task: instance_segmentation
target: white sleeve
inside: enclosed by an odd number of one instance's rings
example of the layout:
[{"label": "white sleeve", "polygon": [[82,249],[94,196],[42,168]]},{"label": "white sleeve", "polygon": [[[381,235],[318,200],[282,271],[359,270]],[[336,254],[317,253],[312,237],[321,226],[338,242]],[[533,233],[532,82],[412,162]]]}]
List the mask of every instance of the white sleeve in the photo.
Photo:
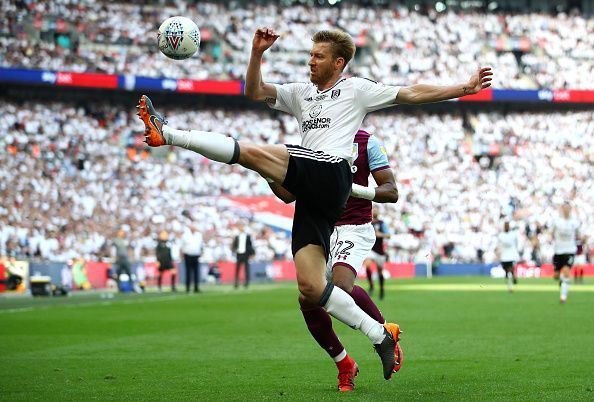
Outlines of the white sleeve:
[{"label": "white sleeve", "polygon": [[400,89],[400,86],[388,86],[368,79],[356,77],[352,78],[355,91],[355,98],[359,104],[365,111],[369,112],[396,105],[396,97]]},{"label": "white sleeve", "polygon": [[300,83],[290,83],[288,84],[273,84],[276,89],[276,102],[273,104],[268,103],[269,107],[297,116],[300,112],[298,98],[306,84]]}]

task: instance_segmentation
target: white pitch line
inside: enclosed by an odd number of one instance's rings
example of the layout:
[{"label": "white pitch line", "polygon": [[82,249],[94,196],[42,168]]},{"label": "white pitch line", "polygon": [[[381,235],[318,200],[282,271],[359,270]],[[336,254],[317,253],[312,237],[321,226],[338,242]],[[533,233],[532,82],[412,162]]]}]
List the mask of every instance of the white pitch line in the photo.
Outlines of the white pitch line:
[{"label": "white pitch line", "polygon": [[[69,304],[55,304],[23,307],[7,309],[0,309],[0,314],[5,313],[19,313],[60,307],[73,308],[88,307],[88,306],[125,304],[127,305],[141,303],[168,301],[186,298],[192,296],[193,300],[199,300],[200,296],[189,295],[181,292],[179,294],[175,294],[160,296],[156,293],[149,293],[150,297],[143,297],[143,295],[138,295],[138,298],[122,299],[115,298],[111,299],[101,299],[94,301]],[[226,289],[217,289],[213,292],[208,291],[203,294],[206,296],[226,296],[252,294],[258,293],[264,291],[268,291],[280,289],[287,286],[284,284],[272,284],[252,289],[236,291],[232,288]],[[81,297],[91,297],[91,295]]]},{"label": "white pitch line", "polygon": [[[402,290],[409,291],[471,291],[475,292],[492,291],[500,292],[503,291],[507,291],[507,285],[503,284],[399,284],[391,284],[385,288],[396,291]],[[557,284],[538,284],[522,286],[522,284],[514,286],[514,292],[559,292]],[[578,285],[576,286],[570,286],[570,292],[594,292],[594,285]]]}]

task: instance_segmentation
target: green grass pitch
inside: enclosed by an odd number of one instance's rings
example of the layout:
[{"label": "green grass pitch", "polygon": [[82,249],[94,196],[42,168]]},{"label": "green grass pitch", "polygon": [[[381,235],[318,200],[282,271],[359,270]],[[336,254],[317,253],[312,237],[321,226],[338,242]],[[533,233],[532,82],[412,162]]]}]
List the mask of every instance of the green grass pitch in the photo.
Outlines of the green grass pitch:
[{"label": "green grass pitch", "polygon": [[0,401],[48,400],[114,400],[118,401],[179,400],[247,401],[262,400],[449,400],[542,400],[561,401],[594,400],[594,285],[571,285],[568,304],[559,305],[558,286],[550,279],[522,280],[514,293],[508,294],[502,281],[485,278],[437,278],[389,281],[386,300],[378,303],[384,315],[402,326],[405,362],[401,371],[390,381],[383,380],[379,360],[365,336],[335,321],[334,326],[350,354],[361,368],[353,394],[341,395],[336,390],[336,370],[333,363],[308,334],[298,307],[296,284],[258,285],[247,291],[234,291],[225,286],[208,288],[200,295],[172,294],[118,295],[108,301],[95,294],[65,298],[41,299],[0,297]]}]

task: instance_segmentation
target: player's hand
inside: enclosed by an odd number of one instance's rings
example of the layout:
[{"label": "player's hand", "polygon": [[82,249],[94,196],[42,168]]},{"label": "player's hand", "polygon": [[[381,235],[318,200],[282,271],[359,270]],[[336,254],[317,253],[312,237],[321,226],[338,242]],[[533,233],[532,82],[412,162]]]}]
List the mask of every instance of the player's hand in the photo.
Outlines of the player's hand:
[{"label": "player's hand", "polygon": [[475,94],[482,90],[491,86],[491,82],[493,74],[491,67],[484,67],[478,69],[476,73],[472,75],[466,86],[464,86],[464,94],[467,95]]},{"label": "player's hand", "polygon": [[252,51],[262,52],[262,53],[272,46],[273,43],[281,36],[277,34],[273,29],[264,27],[256,30],[253,40],[252,47]]}]

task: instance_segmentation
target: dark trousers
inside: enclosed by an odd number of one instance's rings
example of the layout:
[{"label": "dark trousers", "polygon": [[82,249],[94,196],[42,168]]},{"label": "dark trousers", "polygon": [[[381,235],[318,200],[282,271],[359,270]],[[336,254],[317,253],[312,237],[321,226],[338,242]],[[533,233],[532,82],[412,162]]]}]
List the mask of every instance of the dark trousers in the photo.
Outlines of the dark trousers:
[{"label": "dark trousers", "polygon": [[119,261],[116,261],[117,268],[116,272],[117,278],[116,278],[119,285],[120,279],[121,278],[119,278],[121,274],[128,274],[130,283],[133,283],[131,268],[130,262],[123,260]]},{"label": "dark trousers", "polygon": [[199,256],[193,255],[184,254],[184,258],[186,278],[186,291],[189,292],[192,281],[194,285],[194,291],[197,292],[199,291],[200,274],[199,263]]},{"label": "dark trousers", "polygon": [[244,285],[247,288],[249,284],[250,271],[249,258],[247,255],[243,255],[239,254],[241,255],[237,255],[236,261],[235,278],[235,288],[238,288],[239,284],[239,274],[242,264],[244,267],[245,278]]}]

